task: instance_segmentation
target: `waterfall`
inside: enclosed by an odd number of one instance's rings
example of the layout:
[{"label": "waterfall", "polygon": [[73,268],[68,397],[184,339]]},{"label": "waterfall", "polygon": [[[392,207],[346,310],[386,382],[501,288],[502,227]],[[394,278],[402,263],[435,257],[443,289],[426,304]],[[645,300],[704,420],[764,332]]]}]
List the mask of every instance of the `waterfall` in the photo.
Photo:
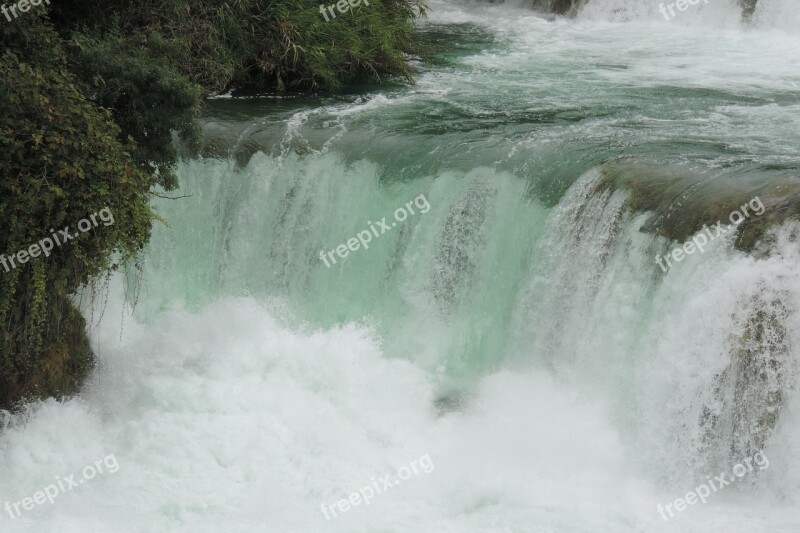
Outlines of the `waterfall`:
[{"label": "waterfall", "polygon": [[[509,5],[431,0],[432,15],[418,27],[421,42],[435,53],[435,62],[410,58],[418,68],[415,85],[357,86],[342,94],[223,97],[206,102],[203,153],[177,165],[180,189],[152,202],[159,221],[138,270],[115,274],[101,297],[81,299],[98,365],[78,398],[32,404],[22,415],[0,417],[0,502],[15,502],[111,453],[120,467],[14,519],[0,508],[1,531],[290,531],[294,532],[509,531],[703,533],[793,530],[800,521],[800,368],[800,177],[799,45],[790,28],[798,16],[789,0],[760,0],[749,24],[742,24],[738,0],[701,1],[667,23],[654,0],[590,0],[574,19],[534,12],[531,2]],[[769,464],[665,522],[656,509],[763,451]],[[427,454],[435,467],[330,520],[321,510]],[[657,262],[758,194],[766,210],[663,269]],[[358,234],[374,227],[369,246],[356,246]],[[413,203],[423,195],[430,209]]]}]

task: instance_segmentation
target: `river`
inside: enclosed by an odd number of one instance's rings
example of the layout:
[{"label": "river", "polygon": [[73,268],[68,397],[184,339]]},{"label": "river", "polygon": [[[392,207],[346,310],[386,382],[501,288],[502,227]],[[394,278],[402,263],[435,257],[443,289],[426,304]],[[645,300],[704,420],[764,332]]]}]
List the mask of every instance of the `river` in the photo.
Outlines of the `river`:
[{"label": "river", "polygon": [[[774,184],[796,184],[800,162],[800,17],[795,0],[762,0],[751,25],[742,25],[735,0],[699,2],[667,21],[654,0],[591,0],[576,19],[545,17],[523,7],[430,0],[431,15],[417,27],[429,59],[413,57],[417,83],[355,86],[343,94],[313,98],[294,94],[212,99],[204,115],[204,155],[179,164],[180,189],[153,204],[160,217],[140,271],[117,276],[81,299],[99,364],[80,396],[65,403],[46,401],[7,421],[0,443],[0,497],[13,503],[112,453],[120,466],[18,516],[0,509],[0,530],[12,532],[456,532],[793,532],[800,529],[800,399],[796,389],[800,359],[800,285],[797,223],[774,224],[754,251],[738,248],[733,231],[663,271],[655,260],[680,244],[669,239],[670,216],[705,216],[721,195],[764,196]],[[768,459],[728,485],[671,517],[656,510],[742,462],[758,453]],[[664,194],[653,209],[636,209],[636,189],[608,185],[610,177],[632,174],[654,184],[674,176],[681,190]],[[324,509],[391,473],[396,485],[331,517]],[[394,472],[424,456],[432,467],[399,481]]]}]

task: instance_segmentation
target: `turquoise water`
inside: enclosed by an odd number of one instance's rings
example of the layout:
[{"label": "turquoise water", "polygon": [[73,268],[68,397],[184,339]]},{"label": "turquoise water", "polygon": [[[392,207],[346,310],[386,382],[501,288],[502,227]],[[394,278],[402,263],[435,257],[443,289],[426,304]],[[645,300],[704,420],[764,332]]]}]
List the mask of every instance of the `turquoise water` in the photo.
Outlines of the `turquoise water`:
[{"label": "turquoise water", "polygon": [[[630,191],[602,186],[610,163],[635,166],[643,176],[666,172],[747,195],[765,184],[797,179],[800,163],[800,52],[796,10],[787,0],[762,1],[753,26],[741,26],[733,0],[698,4],[669,23],[659,18],[656,1],[593,0],[576,20],[548,19],[512,6],[431,2],[432,16],[417,29],[432,58],[412,58],[419,70],[415,86],[360,87],[340,96],[223,98],[208,102],[204,157],[180,164],[181,198],[154,204],[167,224],[157,227],[141,273],[113,279],[102,308],[86,309],[100,366],[80,397],[64,404],[45,402],[3,434],[0,497],[15,501],[111,452],[121,468],[17,519],[1,516],[3,531],[282,531],[447,532],[795,531],[799,524],[797,378],[800,287],[796,224],[775,227],[759,259],[735,249],[733,236],[721,238],[664,274],[653,259],[677,244],[646,229],[655,214],[630,210]],[[771,464],[665,522],[655,510],[763,448]],[[319,509],[426,454],[436,468],[328,521]],[[392,228],[329,268],[319,258],[385,217]],[[677,213],[683,203],[714,204],[709,190],[691,185],[665,209]],[[400,222],[394,212],[421,197],[430,205]]]}]

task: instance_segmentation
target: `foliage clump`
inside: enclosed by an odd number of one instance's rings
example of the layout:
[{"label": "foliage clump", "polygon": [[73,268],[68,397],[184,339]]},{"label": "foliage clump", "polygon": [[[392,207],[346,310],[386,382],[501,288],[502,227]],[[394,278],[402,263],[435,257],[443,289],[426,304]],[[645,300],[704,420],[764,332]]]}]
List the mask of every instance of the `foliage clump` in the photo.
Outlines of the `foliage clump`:
[{"label": "foliage clump", "polygon": [[[411,72],[405,55],[414,49],[412,20],[426,13],[426,8],[422,0],[373,0],[367,5],[361,4],[342,14],[335,9],[336,17],[327,22],[320,12],[320,4],[335,4],[336,0],[239,0],[231,2],[212,0],[143,0],[136,2],[121,0],[62,0],[54,4],[54,18],[63,29],[72,32],[78,23],[82,34],[93,34],[106,39],[120,36],[143,49],[163,48],[159,52],[187,77],[212,94],[238,86],[252,86],[263,89],[309,89],[332,90],[357,79],[397,75],[410,77]],[[170,43],[171,50],[166,50],[163,43]]]},{"label": "foliage clump", "polygon": [[[72,346],[64,346],[65,339],[74,337],[74,327],[83,327],[83,319],[72,308],[68,297],[81,285],[114,265],[114,257],[122,261],[133,258],[148,240],[152,216],[148,204],[151,179],[147,172],[136,166],[129,155],[133,147],[120,142],[119,129],[108,112],[87,101],[69,67],[56,33],[44,19],[30,16],[3,34],[3,50],[0,60],[0,154],[0,213],[4,227],[0,235],[0,251],[8,258],[64,228],[75,234],[77,222],[108,207],[117,222],[54,248],[49,257],[32,258],[26,263],[0,267],[0,407],[27,394],[51,394],[56,392],[44,376],[54,377],[62,390],[64,383],[75,383],[60,370],[70,367],[80,374],[88,370],[86,341],[80,335]],[[77,360],[68,357],[77,348]],[[30,45],[42,47],[30,52]]]}]

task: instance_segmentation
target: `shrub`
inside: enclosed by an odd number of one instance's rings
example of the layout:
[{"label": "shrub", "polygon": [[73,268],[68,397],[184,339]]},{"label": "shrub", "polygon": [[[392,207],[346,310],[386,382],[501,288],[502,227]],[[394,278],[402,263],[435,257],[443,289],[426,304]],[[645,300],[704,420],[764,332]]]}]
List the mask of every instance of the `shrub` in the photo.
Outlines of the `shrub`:
[{"label": "shrub", "polygon": [[[87,101],[69,70],[57,37],[48,23],[36,17],[16,21],[15,31],[2,34],[3,53],[0,59],[0,155],[0,210],[4,226],[0,238],[0,253],[11,256],[50,235],[50,230],[70,226],[73,232],[77,221],[108,206],[117,222],[55,248],[49,258],[40,257],[7,272],[0,266],[0,408],[26,394],[55,394],[63,391],[65,384],[76,383],[88,369],[87,350],[82,318],[73,311],[68,298],[78,287],[117,264],[135,256],[148,240],[152,217],[148,204],[151,177],[135,165],[128,152],[135,152],[135,146],[119,143],[119,130],[108,113]],[[76,339],[70,348],[64,346],[65,339]]]}]

